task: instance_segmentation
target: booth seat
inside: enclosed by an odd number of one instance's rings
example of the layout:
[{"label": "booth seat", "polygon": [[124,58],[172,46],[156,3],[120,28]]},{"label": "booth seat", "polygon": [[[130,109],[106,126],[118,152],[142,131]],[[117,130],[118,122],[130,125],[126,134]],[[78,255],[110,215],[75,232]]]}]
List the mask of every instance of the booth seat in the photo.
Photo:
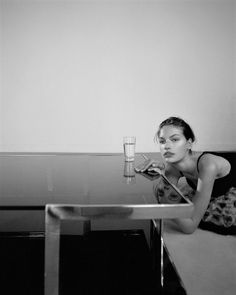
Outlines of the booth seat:
[{"label": "booth seat", "polygon": [[[218,233],[208,230],[198,228],[193,234],[185,234],[179,231],[174,222],[170,220],[164,220],[164,233],[163,239],[166,247],[181,278],[188,295],[229,295],[236,294],[236,233],[228,235]],[[222,152],[222,155],[230,161],[234,180],[236,182],[235,166],[236,160],[236,152]]]},{"label": "booth seat", "polygon": [[236,294],[236,236],[228,235],[222,235],[212,232],[206,230],[198,229],[192,234],[186,234],[179,232],[172,221],[164,221],[164,227],[165,227],[163,240],[170,256],[181,278],[188,295],[231,295]]}]

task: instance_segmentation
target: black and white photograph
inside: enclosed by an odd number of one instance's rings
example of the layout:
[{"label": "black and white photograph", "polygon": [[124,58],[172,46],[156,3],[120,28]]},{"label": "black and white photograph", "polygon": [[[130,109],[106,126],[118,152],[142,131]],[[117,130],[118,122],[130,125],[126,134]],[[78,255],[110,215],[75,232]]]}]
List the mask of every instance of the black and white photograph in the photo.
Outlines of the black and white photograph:
[{"label": "black and white photograph", "polygon": [[236,295],[236,38],[236,0],[0,0],[0,295]]}]

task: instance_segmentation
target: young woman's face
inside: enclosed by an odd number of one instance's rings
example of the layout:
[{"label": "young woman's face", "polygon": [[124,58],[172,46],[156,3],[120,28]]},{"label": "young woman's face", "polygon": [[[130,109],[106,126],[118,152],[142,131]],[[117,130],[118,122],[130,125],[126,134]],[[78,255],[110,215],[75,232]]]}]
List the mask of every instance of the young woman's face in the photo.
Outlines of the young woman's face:
[{"label": "young woman's face", "polygon": [[192,141],[190,140],[186,140],[186,139],[181,128],[170,125],[165,125],[160,131],[159,138],[160,151],[162,155],[166,162],[173,163],[175,163],[181,161],[188,153],[191,146]]}]

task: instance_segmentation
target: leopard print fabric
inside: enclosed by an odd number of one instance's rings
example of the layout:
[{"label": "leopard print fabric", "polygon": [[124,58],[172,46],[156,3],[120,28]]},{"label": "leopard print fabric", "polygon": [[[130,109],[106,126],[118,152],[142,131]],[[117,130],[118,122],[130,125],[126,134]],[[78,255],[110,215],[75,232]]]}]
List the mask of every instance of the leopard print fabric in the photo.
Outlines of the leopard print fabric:
[{"label": "leopard print fabric", "polygon": [[[225,194],[211,199],[207,209],[199,225],[199,228],[212,231],[220,234],[227,235],[236,235],[236,187],[231,187]],[[179,188],[185,196],[191,200],[195,193],[193,189],[186,184],[182,184]]]},{"label": "leopard print fabric", "polygon": [[232,235],[236,235],[236,187],[231,187],[228,192],[224,195],[215,198],[211,200],[199,226],[200,228],[213,231],[218,233],[227,235],[228,234]]}]

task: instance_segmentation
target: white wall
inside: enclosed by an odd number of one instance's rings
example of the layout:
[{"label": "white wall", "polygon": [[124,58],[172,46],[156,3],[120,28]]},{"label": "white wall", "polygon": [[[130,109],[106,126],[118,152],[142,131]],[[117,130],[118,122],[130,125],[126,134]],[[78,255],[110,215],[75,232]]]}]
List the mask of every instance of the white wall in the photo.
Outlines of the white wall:
[{"label": "white wall", "polygon": [[198,139],[196,149],[235,149],[236,142],[235,123],[235,75],[234,68],[235,54],[234,49],[235,33],[234,28],[235,14],[232,1],[214,0],[205,1],[201,0],[135,1],[101,1],[56,1],[37,0],[31,1],[2,0],[3,6],[3,19],[1,24],[3,32],[1,47],[3,58],[1,62],[3,91],[2,96],[2,138],[1,151],[114,152],[122,152],[122,137],[129,134],[137,136],[137,151],[155,151],[158,147],[152,142],[157,125],[169,115],[180,115],[192,125]]},{"label": "white wall", "polygon": [[235,121],[234,126],[236,126],[236,0],[234,0],[234,11],[233,9],[234,13],[234,34],[233,38],[234,42],[234,82],[233,80],[234,86],[234,93],[233,97],[234,101],[234,109],[233,107],[234,113],[234,117]]},{"label": "white wall", "polygon": [[3,132],[2,123],[2,118],[3,120],[2,111],[2,45],[1,47],[2,41],[2,32],[3,28],[2,21],[2,6],[0,1],[0,149],[1,151],[2,143],[2,130]]}]

